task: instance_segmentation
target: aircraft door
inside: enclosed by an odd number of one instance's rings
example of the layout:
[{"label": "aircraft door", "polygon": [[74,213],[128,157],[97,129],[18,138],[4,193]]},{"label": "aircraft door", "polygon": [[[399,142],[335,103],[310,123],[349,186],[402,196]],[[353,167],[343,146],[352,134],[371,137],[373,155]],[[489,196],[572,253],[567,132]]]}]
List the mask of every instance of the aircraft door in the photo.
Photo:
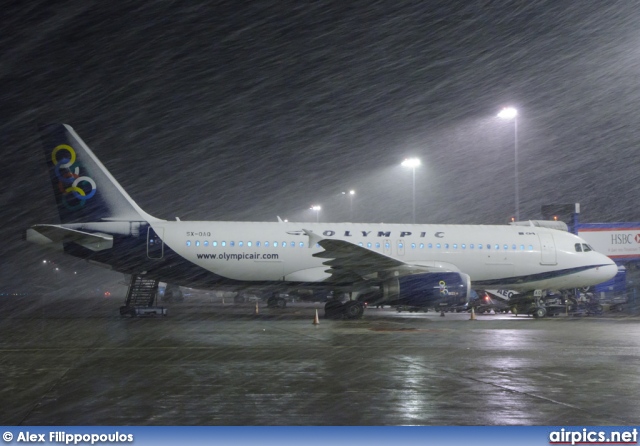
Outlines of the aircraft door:
[{"label": "aircraft door", "polygon": [[148,258],[153,259],[161,259],[163,256],[163,250],[164,246],[162,238],[163,237],[164,229],[162,228],[158,228],[157,232],[150,226],[148,227],[147,242],[147,254]]},{"label": "aircraft door", "polygon": [[541,255],[541,259],[540,264],[545,265],[553,265],[557,264],[556,250],[554,241],[552,233],[543,232],[539,232],[538,235],[540,242]]}]

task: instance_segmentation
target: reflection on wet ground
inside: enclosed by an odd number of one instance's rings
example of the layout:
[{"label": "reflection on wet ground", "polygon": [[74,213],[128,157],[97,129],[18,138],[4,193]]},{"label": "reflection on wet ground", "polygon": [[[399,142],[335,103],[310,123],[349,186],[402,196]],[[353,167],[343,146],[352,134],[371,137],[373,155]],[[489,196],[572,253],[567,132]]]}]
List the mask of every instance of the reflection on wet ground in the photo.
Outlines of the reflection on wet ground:
[{"label": "reflection on wet ground", "polygon": [[640,420],[640,318],[618,314],[586,318],[563,317],[538,320],[510,315],[484,315],[471,322],[468,314],[398,313],[389,309],[368,309],[362,321],[320,320],[319,326],[312,325],[316,304],[295,304],[283,310],[260,309],[256,315],[254,304],[235,305],[195,300],[171,305],[167,318],[129,319],[118,316],[119,300],[29,298],[0,301],[0,375],[4,384],[0,389],[0,423],[11,425],[549,425],[630,425]]}]

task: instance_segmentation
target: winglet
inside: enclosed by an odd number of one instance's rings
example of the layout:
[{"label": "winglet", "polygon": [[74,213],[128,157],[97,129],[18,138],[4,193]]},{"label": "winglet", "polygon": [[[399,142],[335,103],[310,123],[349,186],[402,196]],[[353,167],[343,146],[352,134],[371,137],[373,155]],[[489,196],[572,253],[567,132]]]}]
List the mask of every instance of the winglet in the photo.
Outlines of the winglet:
[{"label": "winglet", "polygon": [[284,222],[278,215],[277,218],[279,223],[284,223]]},{"label": "winglet", "polygon": [[308,247],[311,248],[313,247],[321,241],[324,239],[321,236],[314,233],[310,230],[307,230],[303,228],[303,233],[309,237],[309,242]]}]

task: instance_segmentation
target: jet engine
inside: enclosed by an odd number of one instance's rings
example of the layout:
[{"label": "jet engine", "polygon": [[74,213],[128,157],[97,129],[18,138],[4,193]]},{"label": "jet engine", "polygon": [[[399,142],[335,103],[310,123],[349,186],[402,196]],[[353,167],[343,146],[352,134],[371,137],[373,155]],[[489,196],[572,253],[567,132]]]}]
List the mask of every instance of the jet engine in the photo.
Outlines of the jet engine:
[{"label": "jet engine", "polygon": [[385,303],[392,305],[404,305],[414,307],[451,307],[466,304],[469,300],[471,291],[470,278],[467,274],[454,272],[438,272],[436,273],[424,273],[404,276],[390,279],[384,282],[382,288]]}]

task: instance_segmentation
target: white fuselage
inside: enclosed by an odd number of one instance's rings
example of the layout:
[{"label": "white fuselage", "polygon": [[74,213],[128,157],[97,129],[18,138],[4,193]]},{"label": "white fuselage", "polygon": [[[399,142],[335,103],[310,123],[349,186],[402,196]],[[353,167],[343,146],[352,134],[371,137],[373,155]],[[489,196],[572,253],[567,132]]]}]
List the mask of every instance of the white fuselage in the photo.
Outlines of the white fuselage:
[{"label": "white fuselage", "polygon": [[190,221],[150,221],[151,225],[167,246],[187,260],[225,278],[242,281],[324,282],[331,279],[324,259],[312,256],[324,250],[302,231],[309,231],[322,238],[342,240],[413,266],[468,273],[474,286],[491,288],[506,287],[516,290],[547,289],[565,289],[598,284],[613,277],[617,271],[615,264],[607,257],[594,251],[577,250],[576,246],[586,242],[571,233],[539,227],[472,225],[436,225],[337,223],[225,222]]}]

